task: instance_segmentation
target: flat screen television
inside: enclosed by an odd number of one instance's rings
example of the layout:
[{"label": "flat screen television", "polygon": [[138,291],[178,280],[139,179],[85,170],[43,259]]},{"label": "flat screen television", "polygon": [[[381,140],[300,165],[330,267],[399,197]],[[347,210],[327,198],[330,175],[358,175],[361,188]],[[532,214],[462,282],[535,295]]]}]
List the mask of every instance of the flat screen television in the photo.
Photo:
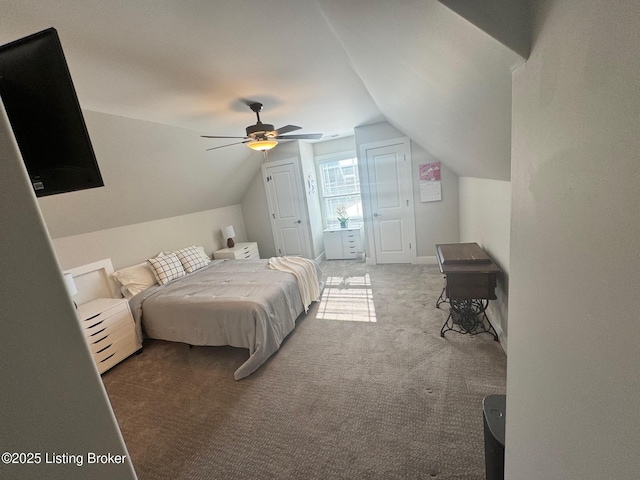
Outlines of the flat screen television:
[{"label": "flat screen television", "polygon": [[35,192],[38,197],[103,186],[102,178],[57,32],[53,27],[0,47],[0,95]]}]

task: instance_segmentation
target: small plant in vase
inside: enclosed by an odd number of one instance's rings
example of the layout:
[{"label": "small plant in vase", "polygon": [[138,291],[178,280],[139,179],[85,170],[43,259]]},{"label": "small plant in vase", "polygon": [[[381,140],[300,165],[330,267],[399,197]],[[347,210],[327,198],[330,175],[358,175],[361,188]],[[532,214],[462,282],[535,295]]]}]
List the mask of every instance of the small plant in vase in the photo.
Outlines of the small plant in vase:
[{"label": "small plant in vase", "polygon": [[346,208],[345,204],[341,204],[336,207],[337,218],[340,223],[341,228],[346,228],[349,219]]}]

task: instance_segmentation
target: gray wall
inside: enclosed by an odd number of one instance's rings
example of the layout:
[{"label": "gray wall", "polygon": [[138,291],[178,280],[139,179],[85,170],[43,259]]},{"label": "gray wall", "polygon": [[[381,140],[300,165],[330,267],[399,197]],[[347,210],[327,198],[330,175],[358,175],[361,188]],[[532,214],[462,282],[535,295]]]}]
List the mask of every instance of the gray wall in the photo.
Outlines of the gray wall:
[{"label": "gray wall", "polygon": [[[2,452],[38,452],[42,455],[40,463],[27,465],[0,463],[0,477],[19,480],[36,478],[59,479],[136,479],[135,474],[105,391],[80,327],[75,310],[66,291],[56,259],[34,195],[2,106],[0,101],[0,203],[3,207],[0,216],[1,243],[0,264],[4,273],[0,278],[0,323],[2,330],[0,337],[0,383],[2,390],[0,397],[0,443]],[[86,464],[88,452],[128,456],[126,463],[118,465]],[[45,455],[56,452],[82,456],[83,464],[46,464]]]},{"label": "gray wall", "polygon": [[[241,203],[242,208],[245,218],[245,223],[247,234],[249,241],[255,241],[259,243],[260,254],[262,258],[268,258],[277,255],[270,222],[267,201],[267,197],[262,176],[261,168],[258,168],[243,196]],[[270,161],[274,161],[292,158],[300,159],[301,155],[300,148],[297,141],[283,142],[267,154]]]},{"label": "gray wall", "polygon": [[342,137],[331,140],[320,142],[313,144],[314,157],[318,157],[342,152],[353,151],[354,155],[356,154],[355,136],[349,136],[347,137]]},{"label": "gray wall", "polygon": [[100,113],[85,111],[85,118],[105,184],[104,187],[42,198],[38,200],[52,238],[63,237],[193,213],[238,204],[248,184],[259,169],[261,156],[242,145],[206,152],[207,142],[192,131]]},{"label": "gray wall", "polygon": [[[417,250],[418,257],[428,257],[428,261],[435,261],[435,244],[440,243],[454,243],[459,241],[459,218],[458,177],[441,161],[442,195],[442,201],[420,203],[419,180],[418,173],[420,164],[440,161],[411,141],[412,170]],[[388,123],[384,122],[355,128],[355,142],[359,156],[360,145],[395,138],[404,137],[404,134]],[[367,245],[367,255],[370,256],[371,246]]]},{"label": "gray wall", "polygon": [[269,220],[269,212],[266,194],[262,177],[261,171],[259,171],[252,180],[243,197],[241,205],[244,216],[248,240],[257,242],[258,244],[261,258],[269,258],[276,255],[276,251],[275,244],[271,227]]},{"label": "gray wall", "polygon": [[235,242],[247,241],[241,205],[235,205],[186,215],[91,232],[83,234],[57,238],[52,241],[61,267],[65,270],[104,259],[109,258],[116,270],[142,262],[162,251],[171,251],[192,245],[203,246],[210,257],[214,251],[227,247],[221,230],[228,225],[232,225],[236,234]]},{"label": "gray wall", "polygon": [[[302,172],[304,183],[304,188],[310,226],[312,249],[311,258],[319,258],[324,252],[324,243],[323,236],[324,224],[322,218],[322,214],[318,187],[313,148],[311,144],[304,142],[299,142],[301,156]],[[314,181],[315,187],[314,192],[310,191],[309,184],[310,179]]]},{"label": "gray wall", "polygon": [[509,287],[510,237],[511,215],[511,182],[467,177],[459,177],[460,199],[460,242],[477,242],[489,255],[502,271],[498,278],[496,293],[497,300],[489,302],[488,315],[499,336],[502,347],[507,351]]},{"label": "gray wall", "polygon": [[[453,243],[459,241],[458,177],[446,165],[442,164],[442,201],[436,202],[420,203],[418,172],[419,164],[439,161],[412,141],[411,146],[417,246],[417,255],[423,259],[427,256],[427,261],[435,261],[435,243]],[[275,255],[275,247],[268,218],[268,212],[263,182],[260,174],[256,174],[242,201],[242,208],[244,215],[248,238],[259,242],[261,253],[264,257]],[[360,144],[373,142],[384,139],[403,137],[405,135],[386,122],[358,128],[354,137],[347,137],[319,143],[313,145],[313,156],[320,156],[348,150],[356,151]],[[303,155],[293,142],[277,147],[269,153],[269,160],[276,160],[293,157],[299,157]],[[320,242],[321,231],[319,226],[313,232],[315,255],[319,255],[324,249]],[[315,201],[312,197],[309,201],[310,214],[321,218],[319,204],[314,208]],[[311,167],[308,159],[302,166],[306,177]],[[301,142],[301,149],[306,146]]]},{"label": "gray wall", "polygon": [[531,21],[529,0],[493,0],[489,2],[478,2],[474,0],[437,0],[465,18],[482,30],[495,38],[509,48],[526,59],[530,53],[531,43]]},{"label": "gray wall", "polygon": [[640,6],[636,0],[603,1],[551,0],[539,3],[535,26],[535,40],[529,61],[513,74],[512,205],[508,377],[507,382],[506,479],[636,479],[640,470],[640,418],[639,410],[640,372],[640,294],[639,216],[640,202],[640,60]]}]

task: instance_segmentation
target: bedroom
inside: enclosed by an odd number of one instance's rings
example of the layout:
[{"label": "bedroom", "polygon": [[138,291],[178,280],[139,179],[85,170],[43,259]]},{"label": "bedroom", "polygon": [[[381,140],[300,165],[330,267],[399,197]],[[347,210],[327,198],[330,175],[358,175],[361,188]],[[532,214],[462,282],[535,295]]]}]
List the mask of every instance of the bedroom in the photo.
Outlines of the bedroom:
[{"label": "bedroom", "polygon": [[[629,400],[638,380],[625,374],[637,367],[637,334],[633,322],[634,290],[614,289],[613,284],[637,286],[637,260],[628,257],[638,236],[635,219],[637,176],[637,140],[623,133],[637,129],[637,93],[625,81],[637,76],[636,49],[616,47],[636,44],[630,19],[637,20],[637,6],[625,1],[612,8],[595,1],[579,13],[574,1],[545,2],[536,24],[535,56],[514,73],[514,88],[507,87],[515,115],[504,127],[513,147],[489,158],[461,152],[442,159],[439,141],[427,138],[419,141],[445,163],[453,166],[457,158],[473,158],[458,185],[460,217],[485,203],[504,226],[504,206],[508,204],[513,215],[510,223],[511,239],[507,247],[497,247],[509,268],[509,377],[514,406],[511,428],[513,461],[507,453],[507,464],[516,472],[536,471],[538,455],[523,457],[528,445],[548,444],[548,449],[562,450],[568,464],[541,462],[551,471],[564,468],[568,479],[583,465],[589,472],[581,478],[595,478],[604,464],[623,477],[638,467],[629,454],[638,428]],[[111,112],[96,105],[85,112],[94,143],[109,159],[104,162],[118,189],[113,198],[84,196],[80,206],[71,197],[40,204],[49,227],[63,221],[68,228],[51,234],[56,239],[201,212],[205,216],[212,210],[233,220],[248,198],[244,192],[254,180],[261,161],[243,152],[225,153],[224,160],[213,165],[202,155],[203,144],[183,129],[137,121],[135,112]],[[458,132],[477,132],[468,125],[488,123],[485,116],[474,122],[473,112],[482,114],[473,98],[460,98],[460,111],[443,112],[436,121],[412,102],[417,98],[432,98],[422,79],[408,99],[390,85],[385,89],[402,107],[402,114],[385,105],[388,122],[417,142],[426,133],[415,126],[430,126],[447,145],[442,151],[465,147]],[[470,236],[485,244],[493,226],[491,216],[488,223],[460,220],[460,239]],[[246,112],[235,112],[201,133],[230,133],[249,124]],[[610,313],[601,304],[614,303],[628,306],[617,319],[625,338],[601,335]],[[578,417],[598,418],[605,405],[621,413],[613,424],[585,425],[572,434]],[[561,433],[536,421],[541,410],[548,412],[564,402],[581,405],[575,411],[557,410],[552,423],[565,426]],[[608,256],[609,265],[598,262],[575,269],[577,258],[599,259],[601,252],[611,250],[601,232],[616,231],[616,248]],[[293,109],[273,121],[298,122],[308,131],[325,130],[302,117],[305,109]],[[103,75],[96,87],[104,93],[118,70],[127,71],[128,57],[123,53],[114,57],[113,75]],[[136,174],[148,179],[140,184],[121,172],[136,169],[136,155],[144,155],[150,168]],[[605,448],[596,441],[593,431],[608,437],[617,432],[630,443]],[[603,157],[618,160],[604,185],[596,167]],[[163,103],[146,97],[153,82],[141,82],[130,94],[132,99]],[[168,188],[166,178],[192,178],[188,196],[182,189]],[[538,164],[531,156],[530,148],[549,158],[572,151],[555,163]],[[293,94],[306,96],[299,84],[278,99],[285,105],[293,102]],[[575,122],[564,102],[576,106],[588,122]],[[182,146],[165,157],[164,135]],[[507,157],[507,174],[496,174],[495,158]],[[613,399],[591,394],[594,383],[612,393]],[[3,33],[11,38],[12,15],[3,15]],[[26,27],[49,26],[51,12]],[[177,191],[172,196],[154,192],[148,185],[160,179],[160,192]],[[141,140],[131,147],[131,138],[153,132],[149,141]],[[529,398],[527,392],[548,390],[550,396]],[[567,183],[584,202],[575,202],[568,196]],[[543,138],[555,145],[550,152],[534,139]],[[16,12],[17,5],[3,1],[3,12]],[[414,52],[411,38],[396,49]],[[174,161],[192,151],[195,162]],[[168,86],[180,84],[182,79],[166,75]],[[590,351],[597,344],[598,363],[594,366]],[[590,329],[576,329],[586,318],[593,323]],[[255,238],[248,220],[244,239]],[[372,95],[385,86],[367,83]],[[243,31],[262,39],[261,30],[255,35],[250,24]],[[594,137],[594,145],[584,146],[583,137]],[[257,67],[244,65],[247,78]],[[565,246],[550,253],[549,243]],[[226,108],[234,96],[231,92],[222,104]],[[592,442],[574,442],[575,438],[594,438]],[[577,32],[575,37],[566,37],[564,29]],[[578,251],[569,250],[568,244],[582,245]],[[427,241],[420,256],[429,256]],[[574,279],[601,279],[589,284]],[[371,9],[367,22],[375,19],[375,9]],[[251,40],[239,45],[250,51]],[[363,76],[367,71],[364,64],[357,64]],[[127,203],[123,200],[133,193],[139,194]],[[571,322],[556,322],[560,314]],[[438,130],[438,124],[450,127],[444,132]],[[457,29],[474,28],[463,22]],[[333,2],[319,2],[329,10]],[[598,203],[593,203],[591,193],[597,193]],[[574,38],[591,39],[585,45]],[[106,105],[112,99],[97,96]],[[588,376],[581,365],[591,366]],[[558,117],[547,117],[548,108]],[[227,92],[224,81],[217,87]],[[615,271],[620,281],[611,280]],[[342,38],[347,49],[350,39]],[[532,138],[522,138],[530,130]],[[349,128],[362,123],[354,120]],[[572,286],[565,298],[566,285]]]}]

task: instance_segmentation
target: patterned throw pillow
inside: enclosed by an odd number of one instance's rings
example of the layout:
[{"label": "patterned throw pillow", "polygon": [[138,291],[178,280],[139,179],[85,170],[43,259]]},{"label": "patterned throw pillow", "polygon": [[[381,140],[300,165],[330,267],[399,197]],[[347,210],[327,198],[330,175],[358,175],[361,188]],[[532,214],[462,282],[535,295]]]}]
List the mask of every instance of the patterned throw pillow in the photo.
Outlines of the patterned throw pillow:
[{"label": "patterned throw pillow", "polygon": [[207,265],[206,261],[195,246],[190,246],[174,252],[180,261],[186,273],[191,273]]},{"label": "patterned throw pillow", "polygon": [[148,259],[147,261],[151,267],[155,277],[160,285],[163,285],[174,279],[184,276],[186,273],[180,261],[176,255],[172,253]]}]

